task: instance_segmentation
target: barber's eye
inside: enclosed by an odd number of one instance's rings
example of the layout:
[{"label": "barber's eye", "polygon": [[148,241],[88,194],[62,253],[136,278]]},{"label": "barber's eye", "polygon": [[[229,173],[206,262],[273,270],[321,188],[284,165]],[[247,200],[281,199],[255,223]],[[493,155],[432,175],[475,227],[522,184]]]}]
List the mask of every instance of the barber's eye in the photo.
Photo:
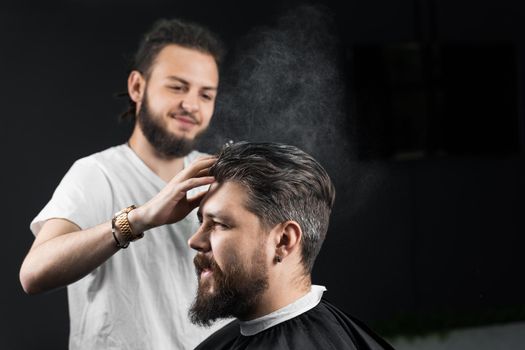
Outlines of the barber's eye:
[{"label": "barber's eye", "polygon": [[169,87],[171,90],[179,92],[180,91],[184,91],[185,89],[185,87],[183,86],[178,85],[174,86],[171,86]]},{"label": "barber's eye", "polygon": [[213,96],[208,94],[203,94],[201,95],[203,99],[210,101],[213,100]]}]

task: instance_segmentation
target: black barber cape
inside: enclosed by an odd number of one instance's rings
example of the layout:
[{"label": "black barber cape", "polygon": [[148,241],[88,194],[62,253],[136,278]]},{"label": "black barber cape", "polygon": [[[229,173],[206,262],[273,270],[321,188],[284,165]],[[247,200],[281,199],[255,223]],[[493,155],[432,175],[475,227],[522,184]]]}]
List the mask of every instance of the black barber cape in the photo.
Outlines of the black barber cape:
[{"label": "black barber cape", "polygon": [[332,305],[322,298],[317,306],[295,317],[250,336],[241,335],[239,321],[233,321],[210,336],[199,345],[196,350],[212,349],[217,350],[227,349],[238,350],[246,349],[261,350],[287,349],[308,350],[353,349],[360,350],[393,349],[388,343],[370,330],[362,323]]}]

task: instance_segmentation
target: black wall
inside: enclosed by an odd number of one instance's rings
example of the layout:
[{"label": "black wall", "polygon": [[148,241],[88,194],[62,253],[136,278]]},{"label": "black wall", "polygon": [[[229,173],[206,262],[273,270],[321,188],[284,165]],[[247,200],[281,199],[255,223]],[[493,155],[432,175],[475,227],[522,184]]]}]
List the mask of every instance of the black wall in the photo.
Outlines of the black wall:
[{"label": "black wall", "polygon": [[[373,324],[405,317],[431,317],[444,311],[450,314],[485,314],[489,311],[523,307],[524,284],[521,274],[523,264],[525,172],[523,156],[524,132],[523,98],[524,72],[523,40],[525,8],[519,1],[399,1],[376,0],[372,1],[349,1],[345,6],[326,3],[335,12],[343,51],[350,52],[358,45],[385,45],[406,42],[507,43],[516,49],[516,128],[508,134],[520,141],[509,152],[425,155],[411,160],[396,160],[392,157],[354,157],[345,160],[352,170],[328,169],[336,179],[338,196],[329,234],[314,270],[314,282],[328,286],[327,297],[347,311]],[[126,140],[130,130],[129,125],[119,124],[117,116],[126,105],[113,96],[124,89],[127,76],[126,57],[135,51],[139,36],[158,18],[179,16],[205,23],[220,34],[231,47],[253,26],[271,24],[276,15],[298,2],[250,3],[240,5],[223,2],[193,3],[114,1],[109,6],[104,1],[65,1],[1,3],[0,8],[0,99],[2,107],[2,141],[4,197],[2,201],[4,252],[0,258],[4,271],[0,298],[2,302],[0,349],[58,349],[67,347],[68,324],[66,292],[62,290],[38,296],[25,296],[18,281],[19,267],[33,239],[28,227],[30,221],[47,201],[63,175],[74,160]],[[351,83],[352,57],[347,57],[344,73],[349,82],[348,101],[348,138],[363,138],[356,120]],[[495,124],[510,117],[484,114],[479,119],[491,118]],[[485,75],[480,69],[478,80],[483,83]],[[486,322],[503,319],[500,313]],[[485,129],[487,141],[494,137]]]}]

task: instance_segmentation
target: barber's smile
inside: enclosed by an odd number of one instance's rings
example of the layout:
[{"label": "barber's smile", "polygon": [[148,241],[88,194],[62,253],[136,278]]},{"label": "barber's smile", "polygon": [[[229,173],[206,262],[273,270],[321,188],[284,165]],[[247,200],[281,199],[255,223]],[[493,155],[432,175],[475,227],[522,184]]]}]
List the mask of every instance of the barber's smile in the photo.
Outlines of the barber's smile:
[{"label": "barber's smile", "polygon": [[171,117],[182,124],[187,127],[192,127],[198,124],[197,120],[193,117],[188,115],[174,114],[172,114]]}]

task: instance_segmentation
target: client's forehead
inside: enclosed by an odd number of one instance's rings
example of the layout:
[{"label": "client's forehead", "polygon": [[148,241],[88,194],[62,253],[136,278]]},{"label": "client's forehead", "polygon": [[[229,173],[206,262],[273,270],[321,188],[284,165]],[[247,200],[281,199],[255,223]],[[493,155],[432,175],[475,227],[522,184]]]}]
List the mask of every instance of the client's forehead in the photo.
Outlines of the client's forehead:
[{"label": "client's forehead", "polygon": [[199,210],[199,215],[206,216],[216,216],[234,213],[245,210],[244,205],[246,197],[244,186],[234,182],[229,182],[219,183],[215,182],[210,187],[207,193],[201,202]]}]

